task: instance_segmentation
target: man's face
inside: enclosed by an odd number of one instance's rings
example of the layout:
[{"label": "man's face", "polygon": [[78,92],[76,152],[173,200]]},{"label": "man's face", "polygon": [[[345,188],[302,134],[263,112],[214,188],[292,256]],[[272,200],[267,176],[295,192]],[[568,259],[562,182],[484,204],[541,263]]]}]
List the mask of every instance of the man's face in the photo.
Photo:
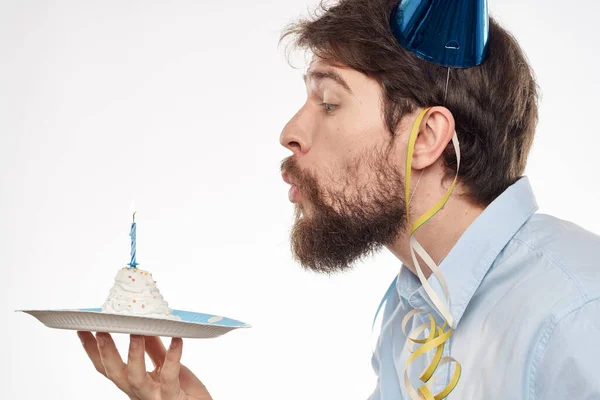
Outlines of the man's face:
[{"label": "man's face", "polygon": [[399,153],[384,122],[381,89],[376,81],[353,69],[328,62],[315,56],[305,76],[308,100],[286,125],[281,134],[280,143],[294,153],[282,162],[283,179],[292,185],[289,198],[296,206],[296,220],[291,233],[291,243],[294,256],[304,267],[321,272],[333,272],[347,269],[357,260],[380,249],[384,245],[392,242],[405,226],[405,211],[403,177],[400,166],[404,160],[398,157]]}]

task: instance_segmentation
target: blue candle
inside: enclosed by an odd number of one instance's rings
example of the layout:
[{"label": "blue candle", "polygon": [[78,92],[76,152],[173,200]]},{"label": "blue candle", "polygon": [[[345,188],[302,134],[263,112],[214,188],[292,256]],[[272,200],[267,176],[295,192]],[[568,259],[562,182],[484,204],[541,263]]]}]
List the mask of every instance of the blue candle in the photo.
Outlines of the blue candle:
[{"label": "blue candle", "polygon": [[134,212],[133,215],[133,220],[130,231],[131,243],[131,250],[130,252],[131,256],[131,260],[129,264],[130,267],[137,268],[138,263],[136,261],[136,229],[135,216],[136,212]]}]

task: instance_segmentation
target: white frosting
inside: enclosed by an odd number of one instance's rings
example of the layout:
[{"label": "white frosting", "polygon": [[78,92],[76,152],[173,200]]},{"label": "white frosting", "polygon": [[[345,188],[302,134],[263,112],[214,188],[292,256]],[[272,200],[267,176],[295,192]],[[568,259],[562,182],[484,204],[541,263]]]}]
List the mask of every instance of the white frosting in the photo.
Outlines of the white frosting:
[{"label": "white frosting", "polygon": [[102,312],[133,315],[180,320],[181,318],[172,314],[172,311],[158,289],[151,273],[137,268],[125,267],[118,272],[115,278],[115,282],[106,301],[102,307]]}]

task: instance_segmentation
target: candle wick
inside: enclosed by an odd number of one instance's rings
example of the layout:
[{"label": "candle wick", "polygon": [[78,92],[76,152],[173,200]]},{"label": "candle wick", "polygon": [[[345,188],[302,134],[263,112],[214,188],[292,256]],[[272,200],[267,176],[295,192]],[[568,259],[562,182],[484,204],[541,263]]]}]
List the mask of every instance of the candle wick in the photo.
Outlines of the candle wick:
[{"label": "candle wick", "polygon": [[135,218],[136,210],[133,214],[133,221],[135,224]]}]

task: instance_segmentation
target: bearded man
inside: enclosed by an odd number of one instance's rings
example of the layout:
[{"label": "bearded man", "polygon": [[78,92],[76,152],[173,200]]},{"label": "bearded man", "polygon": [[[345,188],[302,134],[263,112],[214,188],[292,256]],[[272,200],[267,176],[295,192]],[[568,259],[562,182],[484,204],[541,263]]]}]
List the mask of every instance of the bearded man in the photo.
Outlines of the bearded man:
[{"label": "bearded man", "polygon": [[[296,206],[296,220],[290,237],[293,256],[306,269],[327,273],[349,270],[356,261],[385,248],[399,259],[399,273],[386,294],[380,334],[372,363],[379,379],[370,400],[431,399],[600,399],[600,380],[595,367],[600,353],[600,238],[572,223],[536,213],[537,205],[528,178],[523,175],[537,124],[537,86],[525,55],[513,36],[492,19],[478,20],[486,30],[470,42],[443,42],[444,51],[459,53],[479,39],[486,43],[468,66],[456,69],[410,47],[416,44],[400,34],[408,31],[405,18],[390,29],[390,17],[396,11],[431,18],[437,12],[433,1],[359,0],[343,0],[314,17],[294,23],[285,30],[281,38],[292,38],[295,46],[312,51],[313,57],[305,75],[307,100],[282,130],[279,142],[293,153],[281,163],[283,179],[292,185],[288,197]],[[157,338],[132,336],[128,364],[123,363],[109,334],[79,333],[95,366],[133,400],[206,400],[212,398],[199,380],[181,364],[182,341],[174,338],[168,351]],[[482,2],[439,1],[445,8],[442,17],[461,15],[461,4]],[[144,348],[158,368],[148,375],[144,363]],[[427,23],[420,19],[414,26],[418,33]],[[460,18],[447,28],[462,27]]]}]

